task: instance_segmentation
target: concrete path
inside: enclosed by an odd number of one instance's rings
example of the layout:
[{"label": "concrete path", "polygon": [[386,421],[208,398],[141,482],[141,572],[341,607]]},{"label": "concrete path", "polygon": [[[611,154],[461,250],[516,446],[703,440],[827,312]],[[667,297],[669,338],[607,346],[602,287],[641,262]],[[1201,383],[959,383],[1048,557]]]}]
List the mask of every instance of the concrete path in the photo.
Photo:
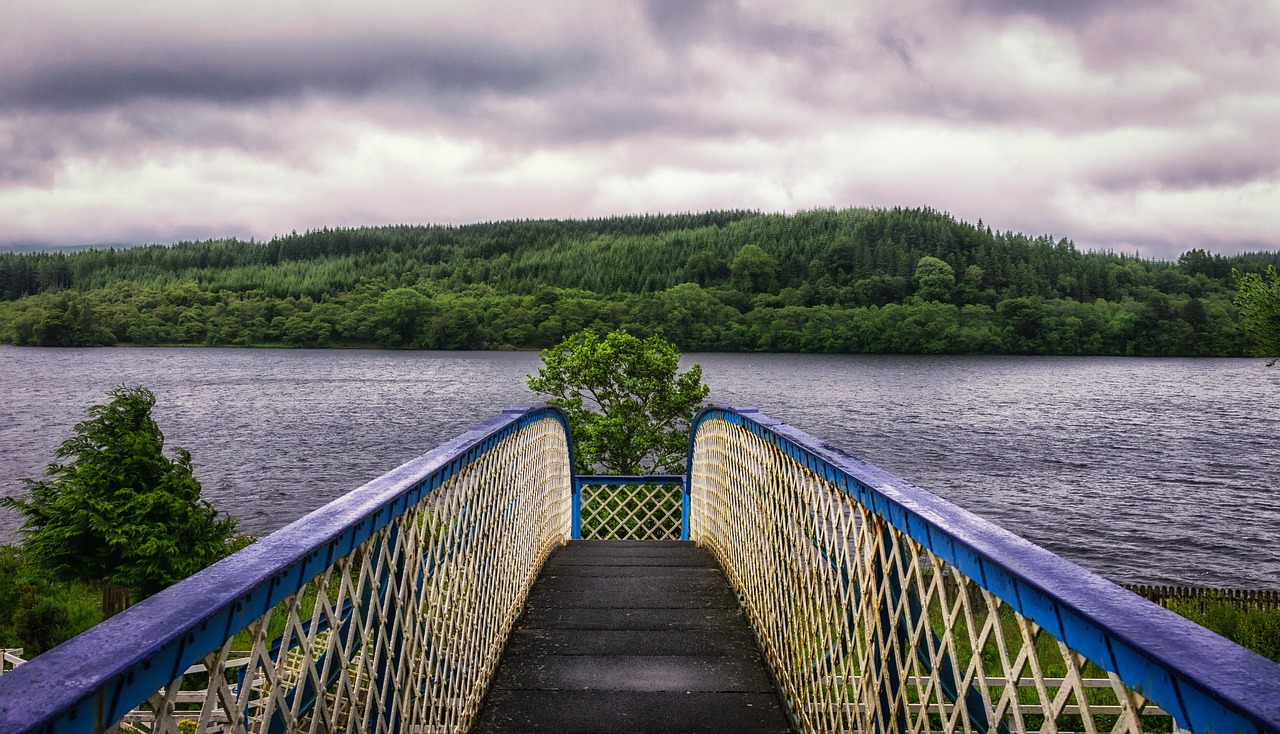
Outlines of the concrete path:
[{"label": "concrete path", "polygon": [[530,595],[524,614],[511,639],[473,732],[645,732],[728,732],[782,734],[791,731],[734,594],[709,552],[688,542],[576,541],[553,552]]}]

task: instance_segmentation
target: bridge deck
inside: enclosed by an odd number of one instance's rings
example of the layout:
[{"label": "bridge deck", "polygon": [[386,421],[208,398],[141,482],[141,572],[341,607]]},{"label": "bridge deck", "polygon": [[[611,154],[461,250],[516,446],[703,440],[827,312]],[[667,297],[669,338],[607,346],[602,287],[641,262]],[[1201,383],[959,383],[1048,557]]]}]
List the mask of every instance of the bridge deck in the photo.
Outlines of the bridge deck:
[{"label": "bridge deck", "polygon": [[474,732],[791,732],[736,598],[709,552],[686,542],[575,541],[553,552],[531,593],[522,619],[511,638]]}]

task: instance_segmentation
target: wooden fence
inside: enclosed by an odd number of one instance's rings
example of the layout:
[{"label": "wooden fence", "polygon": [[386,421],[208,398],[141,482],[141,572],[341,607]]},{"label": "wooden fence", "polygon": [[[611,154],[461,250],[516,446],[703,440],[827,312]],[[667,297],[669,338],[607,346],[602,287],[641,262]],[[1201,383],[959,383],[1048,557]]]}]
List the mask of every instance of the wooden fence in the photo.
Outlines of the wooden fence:
[{"label": "wooden fence", "polygon": [[1170,600],[1191,600],[1200,602],[1202,613],[1206,602],[1222,602],[1231,604],[1241,609],[1272,610],[1280,610],[1280,591],[1268,590],[1256,590],[1146,585],[1126,585],[1125,588],[1149,600],[1167,607]]}]

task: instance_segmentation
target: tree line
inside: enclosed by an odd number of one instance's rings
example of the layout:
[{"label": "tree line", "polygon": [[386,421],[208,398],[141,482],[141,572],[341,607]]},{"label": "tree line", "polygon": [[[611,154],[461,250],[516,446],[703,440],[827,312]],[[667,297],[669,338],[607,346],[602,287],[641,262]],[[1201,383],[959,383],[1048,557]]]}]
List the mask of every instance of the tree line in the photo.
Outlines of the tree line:
[{"label": "tree line", "polygon": [[1170,262],[1117,253],[1078,250],[1070,240],[997,231],[930,209],[814,210],[788,215],[735,211],[575,220],[506,221],[462,226],[400,226],[296,232],[267,242],[221,240],[135,248],[0,255],[0,339],[15,344],[55,346],[130,344],[373,346],[389,348],[476,349],[548,347],[584,328],[662,336],[684,350],[912,353],[1239,355],[1253,347],[1253,337],[1240,329],[1232,272],[1259,273],[1280,262],[1280,253],[1250,253],[1229,257],[1195,249]]}]

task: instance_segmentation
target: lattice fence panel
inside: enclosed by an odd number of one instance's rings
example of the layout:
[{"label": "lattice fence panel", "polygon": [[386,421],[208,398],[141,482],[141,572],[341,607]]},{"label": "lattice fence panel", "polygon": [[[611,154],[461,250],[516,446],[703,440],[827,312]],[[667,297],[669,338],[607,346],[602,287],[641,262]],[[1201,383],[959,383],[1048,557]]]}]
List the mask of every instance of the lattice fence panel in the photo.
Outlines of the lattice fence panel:
[{"label": "lattice fence panel", "polygon": [[604,540],[679,540],[681,536],[683,488],[677,485],[639,484],[620,485],[584,485],[581,490],[580,516],[583,539]]},{"label": "lattice fence panel", "polygon": [[889,524],[842,489],[814,474],[768,441],[726,420],[707,420],[700,427],[692,460],[691,537],[712,548],[742,599],[765,656],[800,729],[807,732],[963,732],[984,731],[1106,732],[1171,731],[1173,719],[1120,681],[1063,644],[962,573]]},{"label": "lattice fence panel", "polygon": [[232,637],[200,665],[160,691],[120,722],[119,731],[151,732],[297,732],[428,733],[465,731],[476,713],[510,631],[543,560],[570,532],[571,475],[564,428],[549,417],[524,427],[457,472],[426,497],[320,575],[302,582],[297,592]]}]

